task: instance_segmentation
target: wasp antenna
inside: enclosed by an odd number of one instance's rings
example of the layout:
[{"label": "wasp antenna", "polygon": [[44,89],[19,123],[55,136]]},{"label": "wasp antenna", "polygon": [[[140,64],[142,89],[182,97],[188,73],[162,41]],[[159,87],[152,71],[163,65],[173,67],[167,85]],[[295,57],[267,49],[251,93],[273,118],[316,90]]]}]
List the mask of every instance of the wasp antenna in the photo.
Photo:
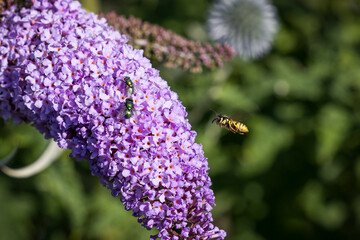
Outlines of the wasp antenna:
[{"label": "wasp antenna", "polygon": [[211,109],[209,110],[213,111],[216,115],[219,115],[215,110]]}]

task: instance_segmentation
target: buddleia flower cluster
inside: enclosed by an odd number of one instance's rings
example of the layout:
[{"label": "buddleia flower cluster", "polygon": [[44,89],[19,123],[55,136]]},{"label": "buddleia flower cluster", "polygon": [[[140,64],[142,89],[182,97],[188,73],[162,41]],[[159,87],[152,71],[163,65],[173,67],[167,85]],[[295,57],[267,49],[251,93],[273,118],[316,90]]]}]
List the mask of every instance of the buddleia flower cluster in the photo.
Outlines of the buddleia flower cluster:
[{"label": "buddleia flower cluster", "polygon": [[157,25],[142,21],[143,20],[131,16],[127,18],[123,16],[117,16],[114,12],[103,15],[108,21],[108,22],[128,38],[131,45],[144,50],[144,56],[162,63],[166,66],[171,68],[180,67],[191,72],[201,72],[205,68],[212,69],[223,66],[223,62],[234,58],[235,53],[232,47],[226,43],[212,45],[208,43],[203,43],[189,40]]},{"label": "buddleia flower cluster", "polygon": [[[160,232],[149,239],[224,239],[226,233],[213,225],[211,210],[214,205],[214,195],[210,187],[211,181],[207,173],[209,168],[201,145],[194,142],[196,135],[186,118],[187,114],[176,93],[172,92],[166,82],[160,77],[159,73],[143,55],[143,51],[134,49],[128,45],[126,37],[108,26],[105,19],[100,19],[94,14],[86,12],[77,1],[65,0],[38,0],[29,8],[16,9],[16,5],[1,13],[0,34],[0,117],[6,120],[11,119],[16,123],[26,122],[33,125],[48,138],[53,138],[61,148],[71,149],[71,156],[78,160],[87,159],[92,174],[99,177],[101,183],[111,190],[112,196],[119,196],[126,210],[131,210],[140,223],[147,229],[157,228]],[[130,78],[134,86],[134,91],[129,92],[124,78]],[[126,109],[131,111],[129,119],[124,116]],[[133,104],[130,108],[125,104],[130,98]]]}]

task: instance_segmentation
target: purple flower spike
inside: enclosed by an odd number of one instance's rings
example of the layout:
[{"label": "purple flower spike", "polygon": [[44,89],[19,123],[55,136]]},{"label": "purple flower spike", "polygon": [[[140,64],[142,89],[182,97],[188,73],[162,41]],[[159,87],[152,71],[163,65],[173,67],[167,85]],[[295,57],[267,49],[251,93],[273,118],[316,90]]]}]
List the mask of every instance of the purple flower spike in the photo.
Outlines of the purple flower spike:
[{"label": "purple flower spike", "polygon": [[[160,78],[158,71],[152,68],[150,61],[144,57],[142,50],[136,50],[126,44],[127,38],[108,27],[106,21],[86,12],[77,1],[65,0],[59,1],[37,0],[30,9],[23,8],[19,12],[13,7],[2,13],[0,25],[0,116],[5,120],[11,118],[17,123],[24,122],[31,123],[48,138],[53,138],[60,147],[72,149],[71,156],[79,160],[88,159],[92,173],[100,178],[101,183],[111,190],[112,196],[120,196],[126,210],[131,210],[146,229],[156,227],[160,232],[149,239],[224,239],[226,233],[212,225],[212,216],[210,212],[214,203],[214,195],[210,187],[211,181],[207,173],[208,165],[203,153],[202,146],[194,142],[196,134],[185,118],[187,113],[175,93],[171,91],[166,82]],[[130,95],[124,77],[129,77],[134,85],[135,92]],[[134,104],[126,104],[129,97]],[[125,112],[132,116],[126,119]]]}]

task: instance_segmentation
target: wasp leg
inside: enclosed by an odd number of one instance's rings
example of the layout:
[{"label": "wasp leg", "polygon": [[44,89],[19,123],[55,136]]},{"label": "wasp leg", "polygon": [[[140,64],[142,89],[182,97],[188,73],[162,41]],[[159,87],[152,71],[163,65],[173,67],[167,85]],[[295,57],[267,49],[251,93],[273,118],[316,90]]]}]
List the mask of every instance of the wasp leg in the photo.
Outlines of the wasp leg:
[{"label": "wasp leg", "polygon": [[232,125],[234,124],[229,124],[229,130],[233,132],[234,133],[238,133],[240,132],[236,129],[237,128]]},{"label": "wasp leg", "polygon": [[228,129],[228,127],[227,123],[220,122],[219,125],[221,128],[224,127]]}]

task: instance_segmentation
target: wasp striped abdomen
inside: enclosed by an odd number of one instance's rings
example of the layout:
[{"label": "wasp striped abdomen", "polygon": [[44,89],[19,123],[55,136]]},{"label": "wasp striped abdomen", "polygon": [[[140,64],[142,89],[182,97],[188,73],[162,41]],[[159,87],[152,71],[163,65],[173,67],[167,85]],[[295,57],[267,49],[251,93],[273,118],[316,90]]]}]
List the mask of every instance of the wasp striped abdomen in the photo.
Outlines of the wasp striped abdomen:
[{"label": "wasp striped abdomen", "polygon": [[217,125],[221,126],[219,127],[224,127],[230,131],[234,133],[237,133],[242,135],[245,133],[249,132],[249,131],[246,125],[238,121],[231,119],[228,115],[218,114],[216,112],[217,116],[212,122],[216,121]]}]

